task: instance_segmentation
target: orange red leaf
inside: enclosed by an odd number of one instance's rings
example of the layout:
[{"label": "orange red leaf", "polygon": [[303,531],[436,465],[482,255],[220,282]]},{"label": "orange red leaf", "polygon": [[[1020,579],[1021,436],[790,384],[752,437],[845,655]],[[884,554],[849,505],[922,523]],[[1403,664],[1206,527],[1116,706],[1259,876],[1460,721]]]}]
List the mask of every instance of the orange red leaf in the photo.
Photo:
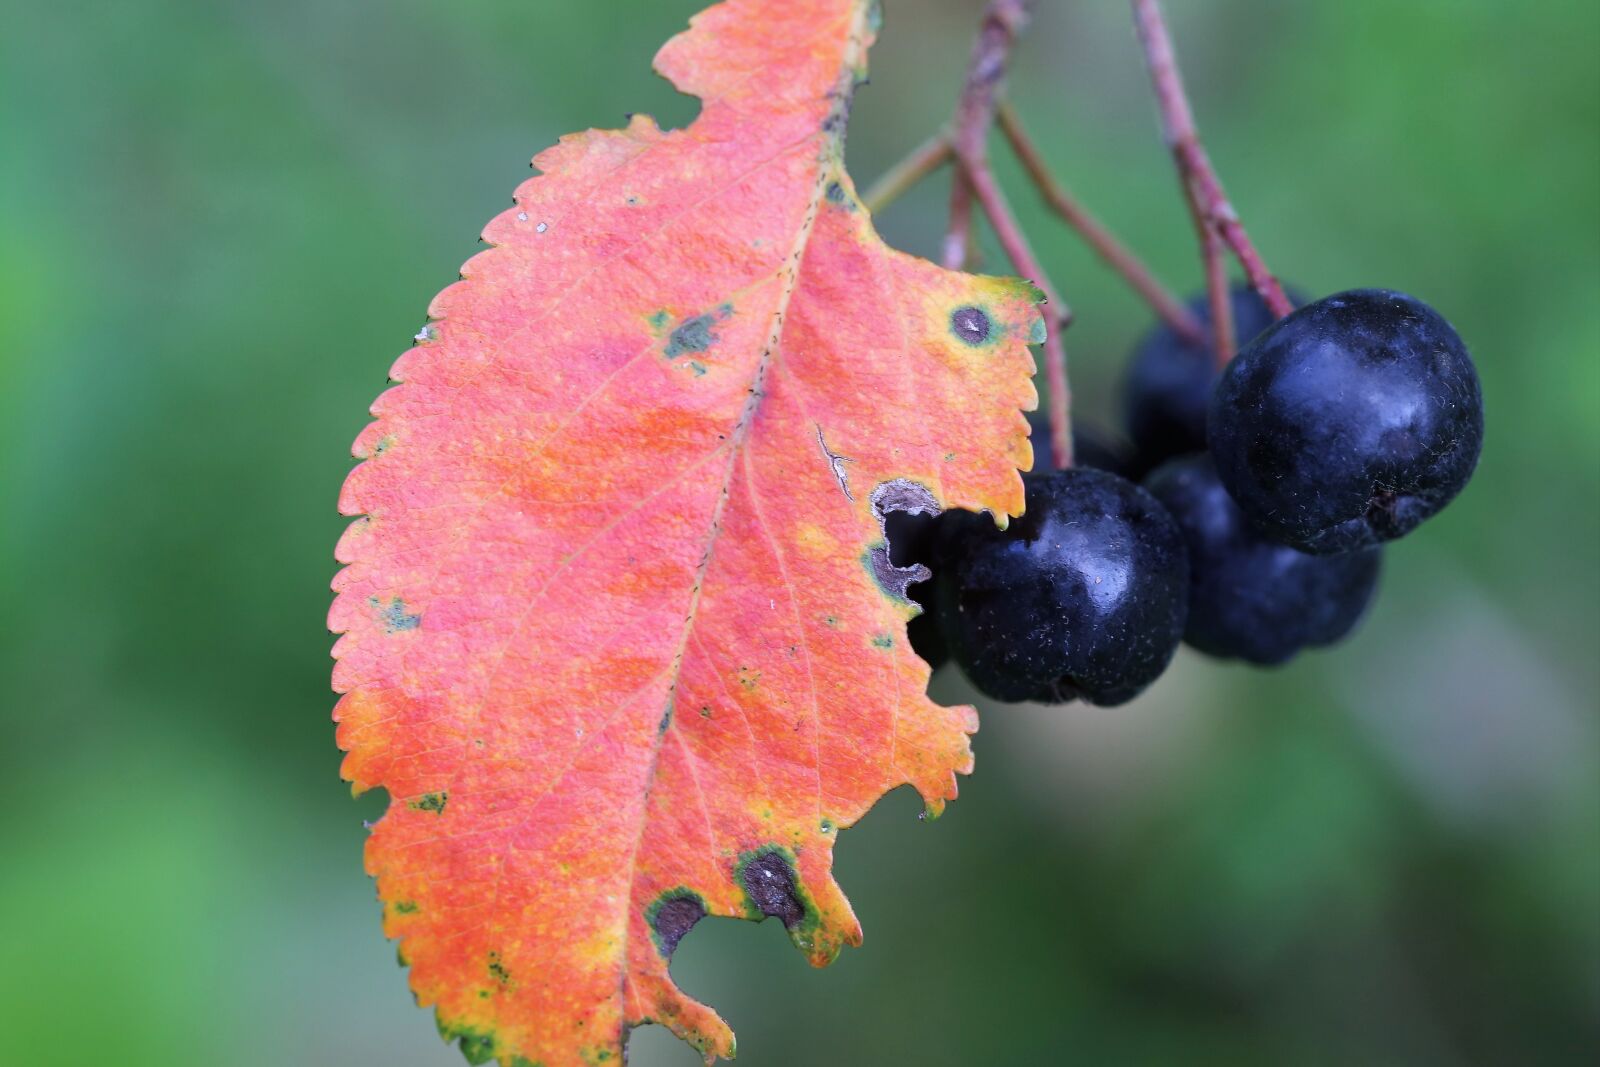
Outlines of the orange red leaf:
[{"label": "orange red leaf", "polygon": [[1043,330],[1031,285],[953,273],[889,248],[878,238],[843,166],[844,121],[876,27],[871,0],[731,0],[705,11],[657,56],[657,69],[704,104],[692,126],[668,133],[641,116],[623,130],[573,134],[534,160],[540,171],[483,233],[489,245],[434,302],[418,345],[400,358],[356,450],[340,509],[358,517],[341,541],[334,608],[338,738],[354,788],[386,787],[392,803],[369,837],[366,856],[418,997],[472,1061],[553,1067],[619,1061],[629,1028],[661,1022],[713,1059],[735,1051],[727,1024],[675,987],[667,967],[680,938],[703,916],[777,917],[813,964],[825,964],[862,932],[831,872],[833,840],[888,790],[910,782],[937,814],[971,764],[972,708],[941,708],[924,695],[929,671],[906,644],[910,571],[889,560],[881,521],[887,511],[963,507],[1016,515],[1031,454],[1020,409],[1034,406],[1029,345]]}]

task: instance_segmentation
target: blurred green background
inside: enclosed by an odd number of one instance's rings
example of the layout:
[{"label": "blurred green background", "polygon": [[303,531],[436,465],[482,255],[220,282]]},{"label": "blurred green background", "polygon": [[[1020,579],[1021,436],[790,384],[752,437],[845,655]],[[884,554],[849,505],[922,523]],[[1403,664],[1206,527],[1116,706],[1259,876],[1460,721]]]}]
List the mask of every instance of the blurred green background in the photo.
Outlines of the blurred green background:
[{"label": "blurred green background", "polygon": [[[774,924],[704,923],[679,950],[674,974],[736,1026],[745,1064],[1553,1064],[1586,1061],[1600,1041],[1600,4],[1571,0],[1172,1],[1175,30],[1211,151],[1270,263],[1311,294],[1375,284],[1417,291],[1451,317],[1477,354],[1488,400],[1489,440],[1477,481],[1445,516],[1391,550],[1384,594],[1359,637],[1273,673],[1222,666],[1185,654],[1155,690],[1127,709],[991,709],[961,801],[931,827],[902,790],[841,841],[837,866],[867,930],[866,946],[813,973]],[[361,864],[362,820],[380,814],[380,796],[352,802],[336,774],[324,618],[347,452],[389,367],[539,149],[563,133],[645,111],[678,125],[694,111],[648,71],[655,46],[683,25],[696,0],[57,1],[8,6],[0,43],[0,283],[8,309],[0,362],[0,1062],[9,1065],[448,1065],[462,1062],[412,1005]],[[1122,4],[1043,0],[1011,93],[1065,180],[1183,289],[1200,277]],[[887,0],[887,25],[851,130],[850,165],[863,184],[935,128],[952,106],[979,0]],[[1003,170],[1040,252],[1080,316],[1069,340],[1084,418],[1110,413],[1118,364],[1149,316],[1036,203],[1010,165]],[[914,252],[935,249],[946,186],[939,181],[885,212],[885,234]],[[635,1037],[634,1067],[697,1062],[654,1027]],[[965,699],[959,679],[940,675],[936,695]]]}]

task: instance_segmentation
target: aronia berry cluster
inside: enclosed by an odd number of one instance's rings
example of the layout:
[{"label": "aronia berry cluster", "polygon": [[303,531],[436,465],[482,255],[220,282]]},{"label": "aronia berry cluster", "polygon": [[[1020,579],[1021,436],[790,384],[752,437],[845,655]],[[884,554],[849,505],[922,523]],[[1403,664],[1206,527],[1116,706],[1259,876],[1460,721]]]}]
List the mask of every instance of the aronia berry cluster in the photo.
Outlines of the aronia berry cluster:
[{"label": "aronia berry cluster", "polygon": [[[934,667],[952,658],[981,692],[999,701],[1124,703],[1163,673],[1181,640],[1207,655],[1270,666],[1346,637],[1366,611],[1378,583],[1383,543],[1405,535],[1447,505],[1469,481],[1482,446],[1483,416],[1480,382],[1464,344],[1445,318],[1414,297],[1388,290],[1353,290],[1306,304],[1276,323],[1254,292],[1241,288],[1232,295],[1238,334],[1250,339],[1221,370],[1210,349],[1158,327],[1138,346],[1127,370],[1125,420],[1131,447],[1080,430],[1075,436],[1076,467],[1054,471],[1046,436],[1035,429],[1036,473],[1025,475],[1026,512],[1002,532],[987,515],[953,511],[934,517],[895,515],[889,529],[895,563],[926,565],[933,577],[910,590],[926,611],[910,624],[912,644]],[[1191,305],[1202,322],[1208,317],[1205,299]]]}]

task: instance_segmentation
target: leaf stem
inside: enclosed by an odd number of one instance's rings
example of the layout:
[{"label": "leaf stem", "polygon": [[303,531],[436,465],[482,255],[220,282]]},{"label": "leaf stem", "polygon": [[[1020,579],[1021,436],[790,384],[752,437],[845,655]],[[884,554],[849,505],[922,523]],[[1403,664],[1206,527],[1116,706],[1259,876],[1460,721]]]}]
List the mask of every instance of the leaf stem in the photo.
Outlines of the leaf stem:
[{"label": "leaf stem", "polygon": [[1070,226],[1110,268],[1124,279],[1179,336],[1190,342],[1202,342],[1206,331],[1199,319],[1158,280],[1148,266],[1055,178],[1010,102],[1000,101],[997,113],[999,124],[1017,158],[1022,164],[1048,206]]},{"label": "leaf stem", "polygon": [[1232,355],[1232,327],[1225,266],[1221,263],[1223,245],[1232,250],[1252,285],[1274,315],[1282,318],[1294,309],[1279,283],[1260,256],[1229,199],[1201,142],[1178,68],[1172,41],[1159,0],[1131,0],[1137,32],[1146,58],[1162,123],[1163,135],[1176,164],[1187,201],[1200,236],[1219,362],[1226,362]]},{"label": "leaf stem", "polygon": [[878,178],[863,195],[862,200],[869,213],[876,215],[921,181],[936,171],[952,158],[953,152],[948,134],[942,131],[928,139]]}]

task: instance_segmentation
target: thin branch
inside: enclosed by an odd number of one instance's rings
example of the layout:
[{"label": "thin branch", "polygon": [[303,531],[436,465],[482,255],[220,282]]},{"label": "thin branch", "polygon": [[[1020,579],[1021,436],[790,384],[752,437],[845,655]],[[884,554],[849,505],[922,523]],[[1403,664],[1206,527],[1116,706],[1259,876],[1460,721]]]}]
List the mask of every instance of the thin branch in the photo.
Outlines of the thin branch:
[{"label": "thin branch", "polygon": [[990,167],[988,156],[988,135],[992,128],[1011,51],[1027,24],[1035,0],[989,0],[972,52],[951,136],[952,145],[959,165],[952,195],[952,222],[945,248],[947,266],[955,252],[964,250],[970,228],[970,209],[973,198],[982,207],[1014,268],[1040,288],[1046,299],[1045,371],[1049,392],[1052,446],[1058,468],[1071,466],[1070,395],[1061,332],[1071,316],[1034,255]]},{"label": "thin branch", "polygon": [[1236,349],[1236,335],[1226,257],[1227,250],[1222,238],[1215,227],[1208,224],[1199,201],[1199,195],[1192,183],[1185,183],[1186,198],[1196,224],[1204,269],[1209,315],[1212,328],[1211,346],[1214,362],[1219,369],[1230,361]]},{"label": "thin branch", "polygon": [[988,163],[985,159],[973,165],[967,173],[974,195],[988,217],[1002,247],[1018,273],[1032,280],[1045,297],[1047,326],[1044,344],[1046,380],[1049,392],[1049,420],[1052,447],[1058,469],[1070,467],[1073,461],[1070,422],[1071,399],[1062,333],[1070,321],[1071,312],[1062,300],[1034,255]]},{"label": "thin branch", "polygon": [[948,135],[941,131],[929,139],[879,177],[863,195],[862,200],[869,213],[876,215],[914,186],[940,168],[952,158],[953,152]]},{"label": "thin branch", "polygon": [[959,270],[966,265],[971,243],[973,190],[969,179],[972,162],[987,157],[987,139],[1012,48],[1026,24],[1034,0],[990,0],[983,13],[956,110],[951,135],[952,150],[960,163],[952,183],[948,224],[941,257],[945,267]]},{"label": "thin branch", "polygon": [[1146,56],[1161,117],[1164,137],[1177,165],[1183,184],[1194,191],[1191,200],[1199,225],[1214,230],[1236,256],[1250,281],[1274,315],[1281,317],[1294,309],[1279,283],[1265,265],[1228,198],[1199,137],[1177,65],[1171,38],[1158,0],[1131,0],[1138,34]]},{"label": "thin branch", "polygon": [[1205,330],[1199,319],[1162,284],[1142,261],[1056,180],[1010,104],[1002,100],[997,113],[999,123],[1013,150],[1048,205],[1081,236],[1094,252],[1132,287],[1178,335],[1188,341],[1199,343],[1204,342]]},{"label": "thin branch", "polygon": [[959,166],[953,171],[947,229],[942,245],[941,264],[949,270],[963,270],[968,263],[971,240],[972,218],[972,192],[964,169]]}]

